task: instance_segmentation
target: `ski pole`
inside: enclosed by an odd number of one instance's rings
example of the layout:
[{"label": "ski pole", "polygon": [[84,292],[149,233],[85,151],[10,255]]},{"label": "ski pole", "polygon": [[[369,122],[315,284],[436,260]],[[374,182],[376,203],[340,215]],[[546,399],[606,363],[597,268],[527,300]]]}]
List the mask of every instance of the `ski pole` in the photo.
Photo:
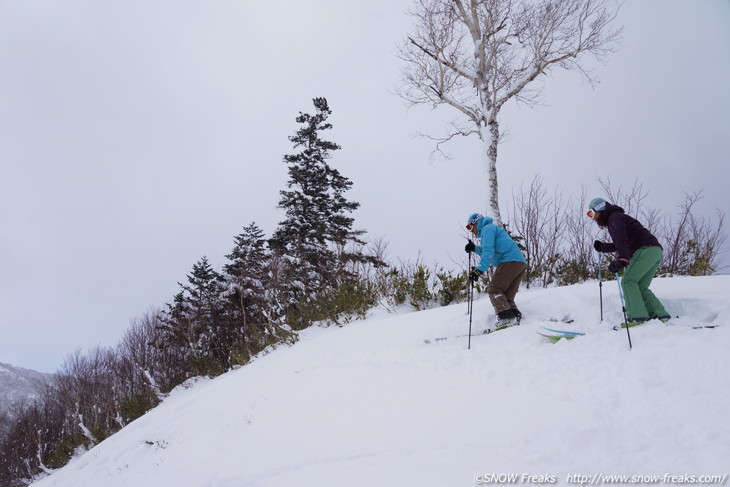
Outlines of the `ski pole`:
[{"label": "ski pole", "polygon": [[600,310],[600,322],[603,323],[603,311],[602,288],[602,253],[598,251],[598,270],[599,288]]},{"label": "ski pole", "polygon": [[468,312],[471,316],[472,299],[471,301],[472,288],[471,284],[472,282],[470,278],[470,273],[472,262],[472,258],[471,253],[469,253],[468,258],[467,278],[469,281],[470,285],[468,291]]},{"label": "ski pole", "polygon": [[472,260],[471,252],[469,252],[469,266],[467,276],[469,280],[468,304],[469,320],[469,327],[468,350],[470,350],[470,346],[472,330],[473,306],[473,295],[474,283],[470,276]]},{"label": "ski pole", "polygon": [[628,338],[629,345],[630,351],[632,348],[632,344],[630,335],[628,319],[627,318],[625,304],[622,290],[619,275],[616,271],[616,279],[618,284],[620,297],[622,306],[622,310]]}]

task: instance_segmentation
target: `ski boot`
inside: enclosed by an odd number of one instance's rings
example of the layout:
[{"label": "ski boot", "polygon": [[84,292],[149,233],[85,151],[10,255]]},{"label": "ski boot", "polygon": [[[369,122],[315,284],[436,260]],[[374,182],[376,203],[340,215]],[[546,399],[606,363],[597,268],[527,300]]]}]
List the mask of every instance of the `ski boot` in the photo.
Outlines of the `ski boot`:
[{"label": "ski boot", "polygon": [[516,317],[513,309],[509,309],[498,313],[496,320],[491,327],[487,329],[485,333],[491,333],[497,331],[502,330],[506,328],[519,325],[519,319]]},{"label": "ski boot", "polygon": [[650,318],[628,318],[626,322],[621,323],[620,326],[613,327],[615,328],[614,329],[635,327],[645,323],[650,320],[648,319]]}]

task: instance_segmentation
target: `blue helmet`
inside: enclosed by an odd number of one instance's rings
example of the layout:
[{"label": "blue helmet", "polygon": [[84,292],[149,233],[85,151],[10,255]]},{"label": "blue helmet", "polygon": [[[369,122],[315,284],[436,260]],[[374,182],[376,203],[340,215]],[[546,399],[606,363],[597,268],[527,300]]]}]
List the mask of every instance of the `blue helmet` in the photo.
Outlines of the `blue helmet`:
[{"label": "blue helmet", "polygon": [[484,217],[480,214],[478,213],[474,213],[468,217],[467,225],[475,225],[479,220],[483,218]]},{"label": "blue helmet", "polygon": [[596,212],[605,210],[606,202],[603,198],[594,198],[589,204],[589,210],[592,210]]}]

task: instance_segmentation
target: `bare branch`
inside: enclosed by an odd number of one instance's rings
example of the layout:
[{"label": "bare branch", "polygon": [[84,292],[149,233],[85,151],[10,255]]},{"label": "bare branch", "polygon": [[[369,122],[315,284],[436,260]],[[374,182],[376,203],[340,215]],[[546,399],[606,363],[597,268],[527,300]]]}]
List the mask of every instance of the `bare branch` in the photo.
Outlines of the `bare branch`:
[{"label": "bare branch", "polygon": [[465,78],[474,82],[475,81],[475,77],[457,66],[453,63],[441,58],[437,55],[426,48],[417,42],[411,37],[408,37],[409,41],[419,49],[438,63],[443,66],[453,71],[459,75]]}]

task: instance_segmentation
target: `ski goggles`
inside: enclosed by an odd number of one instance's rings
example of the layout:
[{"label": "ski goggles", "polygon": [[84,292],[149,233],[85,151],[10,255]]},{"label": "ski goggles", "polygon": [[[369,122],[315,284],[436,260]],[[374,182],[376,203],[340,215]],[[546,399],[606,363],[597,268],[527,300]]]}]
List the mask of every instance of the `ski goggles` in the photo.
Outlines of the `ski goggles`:
[{"label": "ski goggles", "polygon": [[466,225],[466,229],[471,232],[472,231],[476,228],[476,223],[469,223]]},{"label": "ski goggles", "polygon": [[587,216],[592,219],[595,219],[597,212],[591,209],[587,212]]}]

